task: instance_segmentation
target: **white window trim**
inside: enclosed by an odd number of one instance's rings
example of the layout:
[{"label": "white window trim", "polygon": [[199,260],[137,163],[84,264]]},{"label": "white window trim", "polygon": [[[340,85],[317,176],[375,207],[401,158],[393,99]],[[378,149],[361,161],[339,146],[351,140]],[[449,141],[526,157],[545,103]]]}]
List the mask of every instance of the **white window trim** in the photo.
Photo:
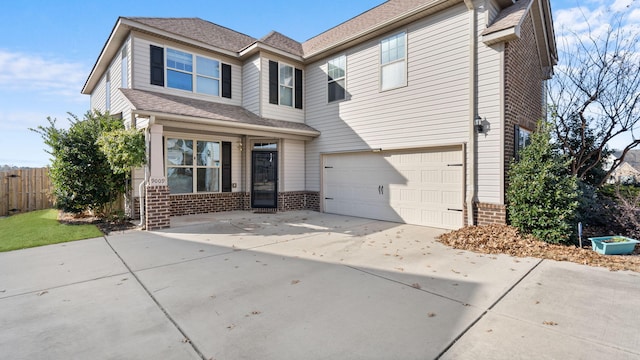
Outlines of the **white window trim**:
[{"label": "white window trim", "polygon": [[[406,29],[399,32],[386,36],[379,41],[378,48],[378,60],[379,82],[379,91],[381,92],[388,91],[408,86],[408,32]],[[399,36],[397,35],[404,34],[404,45],[405,43],[403,58],[389,62],[385,64],[382,64],[382,42],[392,37]],[[404,79],[403,83],[397,86],[387,88],[383,88],[382,83],[383,85],[383,67],[394,64],[404,62]]]},{"label": "white window trim", "polygon": [[106,71],[105,80],[105,110],[110,113],[111,107],[111,82],[110,69]]},{"label": "white window trim", "polygon": [[128,80],[129,68],[128,59],[129,57],[127,51],[127,45],[125,44],[122,49],[121,52],[121,59],[120,63],[121,67],[120,71],[121,73],[121,88],[128,88]]},{"label": "white window trim", "polygon": [[[327,75],[328,77],[329,69],[329,61],[337,59],[341,57],[345,57],[344,70],[344,76],[341,78],[331,80],[331,81],[327,80],[327,90],[326,95],[327,103],[338,103],[347,99],[347,66],[348,60],[346,54],[340,54],[342,55],[335,56],[332,58],[327,60],[326,65],[327,63]],[[328,87],[330,83],[335,82],[342,79],[344,80],[344,87],[345,93],[344,98],[340,99],[332,100],[329,99],[329,94]]]},{"label": "white window trim", "polygon": [[[295,75],[296,77],[295,70],[295,66],[289,64],[284,62],[278,61],[278,105],[283,106],[292,107],[290,108],[295,108],[295,81],[296,83]],[[281,79],[281,68],[284,66],[290,67],[292,70],[292,86],[283,85],[280,81]],[[286,87],[291,89],[291,105],[281,103],[281,87]]]},{"label": "white window trim", "polygon": [[[184,50],[178,48],[165,46],[164,49],[165,56],[164,63],[165,81],[164,88],[179,91],[188,92],[205,96],[222,97],[222,61],[219,59],[197,53]],[[169,49],[189,54],[192,56],[192,71],[190,72],[167,67],[168,51]],[[192,90],[187,90],[171,87],[168,84],[168,71],[170,70],[192,75]],[[218,64],[218,71],[219,77],[217,78],[206,75],[201,75],[197,73],[197,58],[200,57],[210,60],[216,61]],[[197,87],[197,78],[201,76],[209,79],[218,80],[218,95],[209,94],[196,91]]]},{"label": "white window trim", "polygon": [[[222,193],[222,145],[223,141],[219,138],[202,136],[204,137],[194,137],[191,135],[176,133],[164,133],[164,153],[165,175],[168,180],[169,174],[169,168],[189,168],[193,170],[192,183],[192,192],[180,193],[172,193],[169,195],[184,195],[207,194]],[[193,147],[194,147],[193,152],[192,165],[171,165],[168,160],[168,142],[169,138],[173,138],[192,141]],[[220,152],[220,166],[197,166],[197,141],[216,142],[219,144]],[[218,179],[219,189],[215,192],[197,192],[197,168],[215,168],[219,169],[218,174]]]}]

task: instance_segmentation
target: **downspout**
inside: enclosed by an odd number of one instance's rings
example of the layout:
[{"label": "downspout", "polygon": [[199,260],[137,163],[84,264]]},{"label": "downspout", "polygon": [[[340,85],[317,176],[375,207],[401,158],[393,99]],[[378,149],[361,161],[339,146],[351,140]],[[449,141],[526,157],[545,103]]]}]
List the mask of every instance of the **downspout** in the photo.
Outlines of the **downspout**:
[{"label": "downspout", "polygon": [[150,135],[149,133],[151,125],[155,122],[155,116],[150,117],[147,125],[144,129],[145,135],[145,145],[146,159],[146,163],[144,167],[144,180],[140,183],[139,188],[140,201],[139,205],[140,209],[140,222],[138,226],[143,226],[145,223],[145,213],[146,193],[143,197],[143,191],[145,186],[148,182],[149,175],[150,157]]},{"label": "downspout", "polygon": [[467,218],[467,225],[475,225],[474,218],[474,202],[476,199],[476,155],[477,151],[476,136],[474,121],[476,114],[477,103],[476,74],[477,50],[477,12],[472,0],[463,0],[469,11],[469,27],[470,40],[469,49],[469,86],[470,90],[469,95],[469,117],[468,121],[469,145],[467,149],[470,153],[468,157],[469,181],[469,185],[466,192]]}]

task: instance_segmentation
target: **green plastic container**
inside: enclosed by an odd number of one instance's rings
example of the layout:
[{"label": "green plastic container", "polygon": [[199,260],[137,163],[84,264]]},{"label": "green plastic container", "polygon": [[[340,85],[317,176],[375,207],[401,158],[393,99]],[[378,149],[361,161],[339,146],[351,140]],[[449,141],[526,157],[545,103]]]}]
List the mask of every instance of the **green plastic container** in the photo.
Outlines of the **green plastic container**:
[{"label": "green plastic container", "polygon": [[[605,236],[601,237],[587,238],[591,241],[593,250],[601,254],[608,255],[616,255],[629,254],[633,252],[636,244],[640,242],[640,241],[626,237],[622,236]],[[607,242],[614,238],[623,238],[625,241]]]}]

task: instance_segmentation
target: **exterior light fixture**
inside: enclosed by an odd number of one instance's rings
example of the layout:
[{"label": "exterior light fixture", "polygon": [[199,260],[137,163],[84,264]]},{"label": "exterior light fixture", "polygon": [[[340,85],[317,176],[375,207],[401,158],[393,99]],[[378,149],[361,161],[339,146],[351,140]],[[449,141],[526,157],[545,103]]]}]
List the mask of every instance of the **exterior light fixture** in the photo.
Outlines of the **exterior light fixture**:
[{"label": "exterior light fixture", "polygon": [[475,119],[474,117],[474,124],[475,128],[478,133],[482,133],[484,129],[483,124],[483,120],[479,115],[476,115]]}]

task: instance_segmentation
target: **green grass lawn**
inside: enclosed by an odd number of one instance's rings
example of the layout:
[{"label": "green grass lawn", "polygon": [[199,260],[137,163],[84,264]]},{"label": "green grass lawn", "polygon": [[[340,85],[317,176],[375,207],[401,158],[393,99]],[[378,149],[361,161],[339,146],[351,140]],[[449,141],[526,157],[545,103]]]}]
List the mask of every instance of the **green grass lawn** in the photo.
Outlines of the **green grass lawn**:
[{"label": "green grass lawn", "polygon": [[19,214],[0,219],[0,252],[78,240],[99,237],[103,235],[101,231],[94,225],[75,225],[63,224],[57,221],[58,210],[53,209],[49,209]]}]

